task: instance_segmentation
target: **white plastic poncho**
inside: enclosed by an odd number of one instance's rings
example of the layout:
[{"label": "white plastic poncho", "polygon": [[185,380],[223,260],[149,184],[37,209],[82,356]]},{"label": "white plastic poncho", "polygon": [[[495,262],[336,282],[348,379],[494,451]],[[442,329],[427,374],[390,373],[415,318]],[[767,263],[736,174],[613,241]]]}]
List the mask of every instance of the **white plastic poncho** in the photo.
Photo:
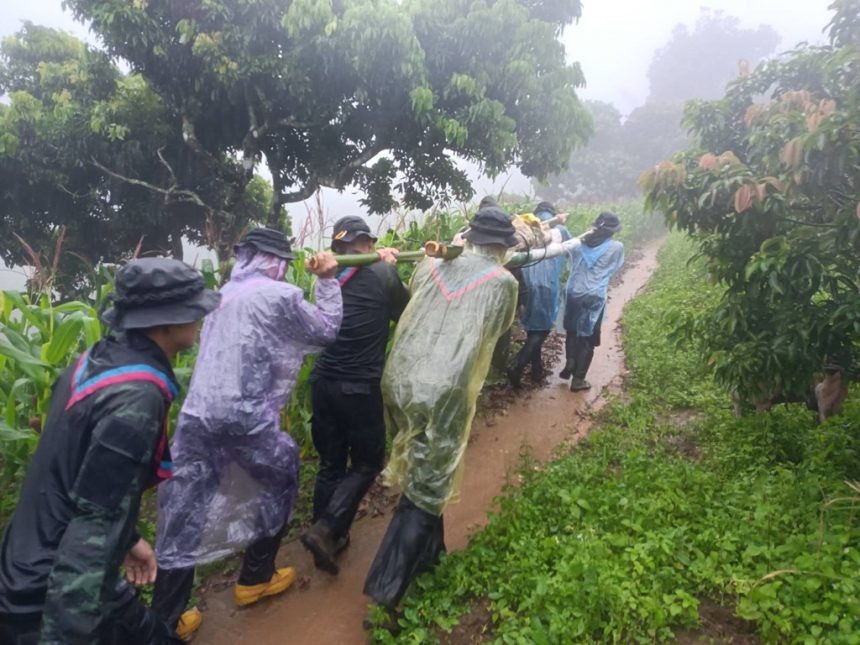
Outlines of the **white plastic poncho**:
[{"label": "white plastic poncho", "polygon": [[400,486],[408,498],[422,510],[438,515],[457,494],[462,473],[463,458],[479,393],[486,377],[497,338],[512,325],[516,306],[517,284],[512,275],[501,266],[497,258],[481,254],[481,247],[467,247],[463,254],[454,260],[425,259],[417,268],[412,281],[412,297],[399,322],[382,380],[386,425],[394,434],[391,458],[384,474],[390,483]]},{"label": "white plastic poncho", "polygon": [[280,426],[280,413],[290,396],[305,355],[334,341],[342,319],[341,291],[335,279],[319,279],[315,285],[316,306],[305,300],[301,289],[282,281],[287,263],[269,254],[241,251],[230,281],[222,289],[222,305],[205,320],[195,371],[179,417],[172,447],[175,475],[160,487],[156,551],[160,567],[170,569],[190,567],[220,559],[260,538],[275,535],[289,519],[297,495],[299,460],[297,444]]},{"label": "white plastic poncho", "polygon": [[[624,245],[614,239],[609,239],[594,247],[590,247],[585,244],[579,245],[569,250],[569,276],[565,289],[567,311],[565,318],[567,331],[583,337],[591,336],[606,304],[609,282],[612,276],[623,264],[624,260]],[[570,311],[575,309],[577,315],[573,317],[569,315]]]}]

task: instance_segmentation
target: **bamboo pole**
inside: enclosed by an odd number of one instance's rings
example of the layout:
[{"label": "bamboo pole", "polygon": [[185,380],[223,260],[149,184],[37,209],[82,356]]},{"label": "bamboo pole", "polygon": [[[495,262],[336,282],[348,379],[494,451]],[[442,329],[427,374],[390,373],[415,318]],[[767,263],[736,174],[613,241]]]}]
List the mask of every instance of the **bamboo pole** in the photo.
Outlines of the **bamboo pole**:
[{"label": "bamboo pole", "polygon": [[[509,268],[514,268],[556,257],[564,254],[581,243],[579,238],[574,238],[561,243],[556,243],[522,252],[514,253],[504,265]],[[430,257],[450,260],[459,256],[464,251],[462,246],[451,246],[434,241],[430,241],[425,244],[425,249],[400,252],[397,256],[397,262],[417,262],[426,257]],[[344,267],[351,267],[366,266],[379,261],[379,256],[375,253],[368,254],[338,255],[334,256],[339,266]],[[309,259],[311,268],[315,268],[316,258]]]}]

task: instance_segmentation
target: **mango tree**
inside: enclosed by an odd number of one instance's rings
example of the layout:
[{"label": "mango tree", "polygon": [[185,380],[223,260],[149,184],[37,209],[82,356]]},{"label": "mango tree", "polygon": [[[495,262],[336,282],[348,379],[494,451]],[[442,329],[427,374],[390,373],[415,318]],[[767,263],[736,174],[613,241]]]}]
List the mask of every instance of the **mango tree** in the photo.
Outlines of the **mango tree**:
[{"label": "mango tree", "polygon": [[720,383],[745,398],[759,401],[780,395],[790,398],[804,394],[826,361],[850,369],[860,337],[860,74],[860,0],[838,0],[831,5],[836,14],[829,26],[830,45],[821,47],[802,46],[756,68],[731,84],[722,100],[691,102],[686,109],[686,122],[697,144],[648,171],[642,179],[649,207],[664,212],[667,222],[695,239],[713,279],[726,288],[718,307],[679,322],[688,337],[699,342]]},{"label": "mango tree", "polygon": [[197,173],[224,188],[222,197],[212,200],[196,191],[192,178],[182,177],[177,159],[165,159],[175,173],[169,180],[148,182],[155,192],[173,185],[172,199],[194,200],[195,193],[221,249],[229,249],[233,240],[222,232],[232,222],[234,204],[241,199],[260,164],[265,164],[274,182],[266,220],[272,227],[284,222],[284,205],[310,197],[321,187],[360,187],[371,212],[387,212],[399,199],[408,207],[427,208],[432,202],[471,197],[472,187],[454,156],[480,163],[490,175],[516,164],[527,175],[540,177],[565,167],[573,147],[587,136],[590,123],[573,90],[584,81],[578,65],[568,64],[557,33],[581,14],[579,0],[404,0],[66,0],[77,17],[88,20],[108,50],[145,79],[170,114],[174,135]]}]

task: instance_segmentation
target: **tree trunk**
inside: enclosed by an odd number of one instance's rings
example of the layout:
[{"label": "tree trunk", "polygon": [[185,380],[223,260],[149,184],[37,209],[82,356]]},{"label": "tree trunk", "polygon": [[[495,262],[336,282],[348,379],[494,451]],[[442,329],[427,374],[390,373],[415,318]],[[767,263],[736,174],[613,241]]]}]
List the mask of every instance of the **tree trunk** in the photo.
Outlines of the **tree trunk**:
[{"label": "tree trunk", "polygon": [[170,249],[172,257],[178,260],[184,260],[184,251],[182,241],[182,234],[180,230],[172,230],[170,233]]}]

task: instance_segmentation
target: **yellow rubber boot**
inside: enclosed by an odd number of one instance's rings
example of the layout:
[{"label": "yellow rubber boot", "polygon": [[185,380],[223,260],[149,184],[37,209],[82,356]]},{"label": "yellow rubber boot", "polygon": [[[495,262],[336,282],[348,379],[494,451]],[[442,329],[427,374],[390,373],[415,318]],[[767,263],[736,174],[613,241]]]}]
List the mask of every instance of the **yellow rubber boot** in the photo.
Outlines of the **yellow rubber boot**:
[{"label": "yellow rubber boot", "polygon": [[183,613],[180,618],[176,630],[177,635],[184,641],[190,641],[193,635],[199,628],[202,623],[202,614],[196,607]]},{"label": "yellow rubber boot", "polygon": [[265,597],[279,594],[287,590],[294,582],[296,575],[295,569],[291,567],[287,567],[276,570],[269,582],[256,585],[243,585],[237,584],[234,589],[234,600],[238,606],[246,606],[254,603]]}]

